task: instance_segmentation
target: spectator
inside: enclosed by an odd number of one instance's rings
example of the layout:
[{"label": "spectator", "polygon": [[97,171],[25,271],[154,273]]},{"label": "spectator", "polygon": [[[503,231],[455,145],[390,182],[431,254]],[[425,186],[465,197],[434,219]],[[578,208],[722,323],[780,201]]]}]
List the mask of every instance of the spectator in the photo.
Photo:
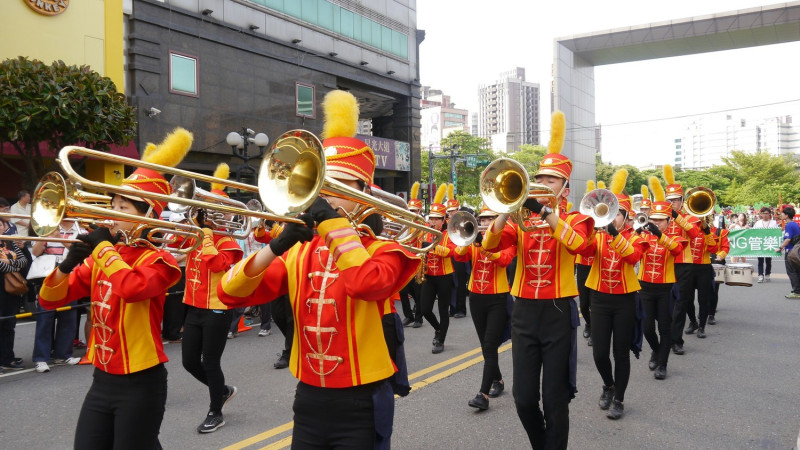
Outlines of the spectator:
[{"label": "spectator", "polygon": [[[782,211],[782,218],[787,221],[783,234],[783,241],[778,249],[778,253],[784,249],[786,254],[791,251],[794,245],[797,245],[797,241],[800,236],[800,225],[793,221],[795,214],[794,208],[790,206],[785,206]],[[791,284],[792,291],[784,297],[788,299],[800,299],[800,268],[796,267],[789,262],[788,257],[785,260],[785,268]]]},{"label": "spectator", "polygon": [[[23,362],[21,358],[16,358],[14,352],[14,344],[16,319],[0,320],[0,370],[19,370],[23,368]],[[0,240],[0,273],[15,273],[20,273],[24,275],[29,265],[30,260],[16,242]],[[18,313],[19,303],[23,296],[10,294],[4,289],[0,289],[0,316],[13,316]],[[10,225],[7,221],[0,219],[0,234],[4,234]]]},{"label": "spectator", "polygon": [[[772,217],[771,209],[768,207],[762,207],[760,210],[760,219],[756,221],[752,228],[756,229],[759,228],[779,228],[778,224]],[[769,282],[770,280],[772,257],[757,257],[758,262],[757,266],[758,270],[758,277],[757,282],[761,283],[765,281]]]},{"label": "spectator", "polygon": [[[731,214],[730,223],[728,227],[729,231],[746,229],[751,228],[747,222],[747,217],[745,213]],[[731,257],[731,263],[746,263],[746,258],[744,257]]]},{"label": "spectator", "polygon": [[[0,197],[0,213],[10,213],[10,203],[4,197]],[[8,221],[9,227],[4,234],[11,235],[17,235],[17,230],[16,226],[12,223]]]},{"label": "spectator", "polygon": [[[30,216],[31,212],[31,206],[30,204],[31,196],[29,192],[25,190],[21,190],[18,194],[18,202],[10,206],[9,213]],[[28,236],[28,227],[30,224],[30,219],[12,219],[9,221],[17,227],[17,233],[23,236]]]}]

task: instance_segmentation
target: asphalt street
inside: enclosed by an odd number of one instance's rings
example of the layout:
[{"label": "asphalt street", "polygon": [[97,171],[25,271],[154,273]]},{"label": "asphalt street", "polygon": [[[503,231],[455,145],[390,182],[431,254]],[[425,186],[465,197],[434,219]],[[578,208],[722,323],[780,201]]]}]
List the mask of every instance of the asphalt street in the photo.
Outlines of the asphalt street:
[{"label": "asphalt street", "polygon": [[[717,325],[707,326],[708,339],[686,336],[685,356],[671,355],[667,380],[656,381],[647,367],[648,348],[639,360],[633,359],[623,420],[611,422],[597,406],[602,383],[592,360],[591,348],[579,336],[578,393],[570,405],[570,447],[578,449],[702,448],[707,449],[787,449],[796,445],[800,428],[800,300],[784,299],[790,288],[781,261],[774,260],[772,281],[750,287],[721,286]],[[399,449],[522,449],[530,447],[515,410],[511,390],[512,371],[510,342],[501,347],[500,363],[507,385],[506,393],[490,402],[490,410],[480,413],[466,405],[479,389],[483,359],[470,317],[452,320],[444,354],[430,354],[433,331],[427,323],[417,329],[406,328],[406,351],[413,389],[407,397],[396,400],[393,446]],[[271,336],[257,337],[257,327],[229,341],[222,361],[228,383],[239,387],[239,394],[225,409],[226,425],[214,433],[201,435],[196,430],[208,409],[208,391],[181,367],[180,344],[165,345],[169,361],[169,396],[160,438],[165,449],[237,449],[286,448],[291,445],[292,400],[296,381],[287,369],[275,370],[272,366],[282,346],[283,337],[273,324]],[[0,449],[71,449],[80,406],[91,381],[92,366],[59,366],[42,375],[32,369],[0,376]],[[16,351],[30,369],[35,325],[21,322],[17,326]]]}]

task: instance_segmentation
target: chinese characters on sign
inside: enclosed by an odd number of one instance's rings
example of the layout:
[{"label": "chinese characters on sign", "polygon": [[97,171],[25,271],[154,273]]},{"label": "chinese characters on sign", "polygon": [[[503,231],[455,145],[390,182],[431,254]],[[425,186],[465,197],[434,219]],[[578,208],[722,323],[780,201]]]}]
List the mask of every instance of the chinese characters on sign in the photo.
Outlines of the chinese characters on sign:
[{"label": "chinese characters on sign", "polygon": [[773,257],[778,256],[777,251],[781,243],[782,230],[779,228],[763,228],[759,229],[752,229],[736,230],[730,231],[728,238],[730,243],[730,256],[759,257]]},{"label": "chinese characters on sign", "polygon": [[375,155],[376,168],[389,170],[404,171],[410,171],[410,144],[405,142],[365,135],[357,135],[356,137],[366,143],[373,151]]}]

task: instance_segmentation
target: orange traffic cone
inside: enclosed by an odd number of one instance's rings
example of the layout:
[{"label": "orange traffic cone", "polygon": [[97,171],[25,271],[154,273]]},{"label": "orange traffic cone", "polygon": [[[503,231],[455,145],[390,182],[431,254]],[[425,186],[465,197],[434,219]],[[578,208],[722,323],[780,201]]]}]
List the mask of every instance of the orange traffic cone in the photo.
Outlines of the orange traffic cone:
[{"label": "orange traffic cone", "polygon": [[237,333],[241,333],[245,331],[248,331],[252,329],[252,326],[245,325],[244,319],[243,315],[240,319],[238,326]]}]

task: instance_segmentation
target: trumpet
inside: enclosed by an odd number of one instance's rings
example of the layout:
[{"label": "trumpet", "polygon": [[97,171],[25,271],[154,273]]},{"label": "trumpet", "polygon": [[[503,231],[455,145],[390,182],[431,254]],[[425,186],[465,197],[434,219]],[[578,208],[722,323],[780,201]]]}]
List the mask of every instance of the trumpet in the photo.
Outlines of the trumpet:
[{"label": "trumpet", "polygon": [[519,162],[506,158],[499,158],[488,165],[481,174],[480,183],[480,195],[485,205],[491,210],[500,214],[508,214],[524,232],[542,228],[549,228],[549,224],[542,222],[531,227],[524,223],[529,213],[523,205],[528,198],[545,198],[549,200],[554,211],[558,213],[558,202],[555,193],[548,186],[530,182],[527,172]]},{"label": "trumpet", "polygon": [[601,228],[605,227],[615,219],[619,210],[619,203],[617,197],[610,191],[606,189],[596,189],[587,193],[582,199],[579,206],[579,212],[590,217],[594,220],[594,228]]},{"label": "trumpet", "polygon": [[464,211],[457,211],[450,215],[447,228],[449,239],[458,246],[463,247],[471,245],[475,240],[479,231],[477,221],[473,215]]},{"label": "trumpet", "polygon": [[649,221],[649,215],[641,212],[635,214],[633,221],[633,229],[638,230],[645,226]]}]

